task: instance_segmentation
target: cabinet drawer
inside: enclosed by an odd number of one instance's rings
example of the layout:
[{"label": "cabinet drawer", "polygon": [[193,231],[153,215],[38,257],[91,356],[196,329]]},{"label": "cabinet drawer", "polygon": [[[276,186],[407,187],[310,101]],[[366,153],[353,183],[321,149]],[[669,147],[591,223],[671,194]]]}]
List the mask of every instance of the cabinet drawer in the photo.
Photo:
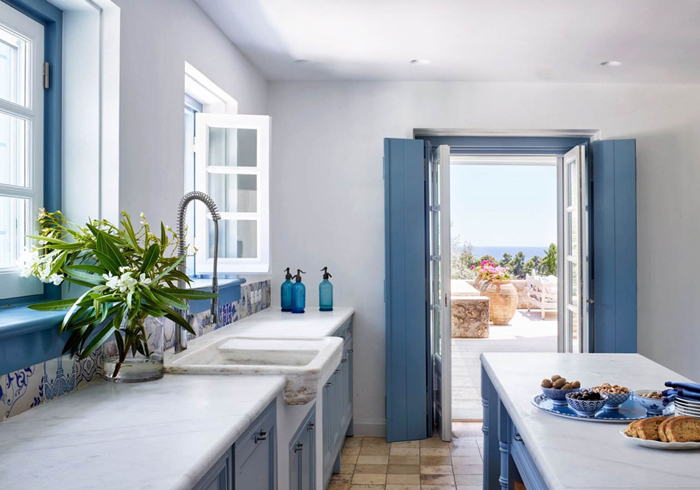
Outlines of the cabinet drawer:
[{"label": "cabinet drawer", "polygon": [[343,323],[343,325],[337,329],[335,333],[331,336],[340,337],[347,341],[352,334],[352,317]]},{"label": "cabinet drawer", "polygon": [[514,426],[513,435],[511,442],[510,449],[511,455],[516,465],[525,485],[528,490],[548,490],[542,476],[531,457],[521,437]]},{"label": "cabinet drawer", "polygon": [[232,463],[231,450],[229,450],[209,471],[195,486],[193,490],[232,490]]}]

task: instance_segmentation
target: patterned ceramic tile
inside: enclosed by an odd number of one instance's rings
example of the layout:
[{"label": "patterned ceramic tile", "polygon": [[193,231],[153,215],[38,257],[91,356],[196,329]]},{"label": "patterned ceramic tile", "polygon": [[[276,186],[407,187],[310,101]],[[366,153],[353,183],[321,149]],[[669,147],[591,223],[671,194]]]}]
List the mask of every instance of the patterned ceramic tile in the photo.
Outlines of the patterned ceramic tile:
[{"label": "patterned ceramic tile", "polygon": [[43,363],[35,365],[9,373],[5,377],[5,412],[6,418],[17,415],[31,408],[42,404],[44,400],[42,380],[43,370]]},{"label": "patterned ceramic tile", "polygon": [[76,371],[76,388],[79,389],[87,385],[91,381],[99,379],[102,374],[103,362],[103,352],[107,353],[108,344],[107,342],[88,357],[82,360],[75,359]]},{"label": "patterned ceramic tile", "polygon": [[67,355],[47,361],[43,363],[43,376],[42,381],[44,393],[44,401],[47,402],[73,391],[76,385],[76,372],[74,359]]},{"label": "patterned ceramic tile", "polygon": [[6,408],[5,403],[6,381],[6,376],[1,374],[0,379],[0,423],[5,419]]}]

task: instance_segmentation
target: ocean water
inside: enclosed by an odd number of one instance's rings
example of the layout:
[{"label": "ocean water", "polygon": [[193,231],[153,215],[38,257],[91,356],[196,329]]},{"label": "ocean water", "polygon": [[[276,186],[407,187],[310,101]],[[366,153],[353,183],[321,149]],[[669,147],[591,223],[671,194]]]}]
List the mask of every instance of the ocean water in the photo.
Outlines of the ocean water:
[{"label": "ocean water", "polygon": [[536,255],[543,258],[549,246],[536,247],[498,246],[473,246],[475,257],[481,257],[485,255],[490,255],[499,260],[502,259],[504,253],[507,253],[513,256],[522,251],[524,253],[526,261]]}]

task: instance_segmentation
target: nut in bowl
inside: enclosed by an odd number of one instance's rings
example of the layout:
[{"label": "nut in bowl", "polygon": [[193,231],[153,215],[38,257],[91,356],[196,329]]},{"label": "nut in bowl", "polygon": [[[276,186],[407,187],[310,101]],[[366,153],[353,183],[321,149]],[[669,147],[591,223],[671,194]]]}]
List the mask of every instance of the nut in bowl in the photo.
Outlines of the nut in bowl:
[{"label": "nut in bowl", "polygon": [[558,375],[554,375],[550,378],[547,378],[542,381],[541,386],[542,392],[547,398],[551,399],[554,405],[561,406],[566,406],[567,403],[566,398],[566,394],[580,391],[580,382],[578,381],[569,382],[564,378]]},{"label": "nut in bowl", "polygon": [[660,391],[652,390],[635,390],[631,395],[632,400],[644,408],[649,416],[658,416],[662,414],[664,409],[669,405],[669,403]]},{"label": "nut in bowl", "polygon": [[570,408],[580,415],[588,417],[592,417],[605,406],[608,399],[608,395],[587,390],[583,390],[575,393],[570,393],[566,395],[566,400]]},{"label": "nut in bowl", "polygon": [[619,406],[628,400],[630,396],[630,390],[626,387],[615,384],[604,383],[591,389],[591,391],[606,394],[608,399],[605,405],[605,410],[619,410]]}]

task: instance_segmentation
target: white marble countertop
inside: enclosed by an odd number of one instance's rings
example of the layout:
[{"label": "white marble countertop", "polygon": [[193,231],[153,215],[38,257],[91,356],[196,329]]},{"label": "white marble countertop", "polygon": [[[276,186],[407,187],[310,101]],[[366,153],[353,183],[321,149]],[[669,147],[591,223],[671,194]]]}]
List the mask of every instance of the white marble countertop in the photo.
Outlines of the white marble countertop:
[{"label": "white marble countertop", "polygon": [[618,433],[626,425],[569,420],[550,415],[534,407],[531,403],[533,396],[541,392],[539,386],[543,378],[558,374],[570,380],[579,380],[584,387],[607,382],[621,384],[632,389],[663,389],[665,381],[688,381],[684,377],[638,354],[589,354],[511,353],[486,353],[481,356],[482,362],[521,436],[550,490],[591,489],[700,489],[699,451],[665,451],[632,446]]},{"label": "white marble countertop", "polygon": [[57,489],[64,490],[167,490],[192,488],[237,438],[282,390],[285,382],[282,376],[186,376],[167,375],[160,381],[128,385],[96,382],[79,391],[11,418],[0,424],[0,489],[17,490]]}]

